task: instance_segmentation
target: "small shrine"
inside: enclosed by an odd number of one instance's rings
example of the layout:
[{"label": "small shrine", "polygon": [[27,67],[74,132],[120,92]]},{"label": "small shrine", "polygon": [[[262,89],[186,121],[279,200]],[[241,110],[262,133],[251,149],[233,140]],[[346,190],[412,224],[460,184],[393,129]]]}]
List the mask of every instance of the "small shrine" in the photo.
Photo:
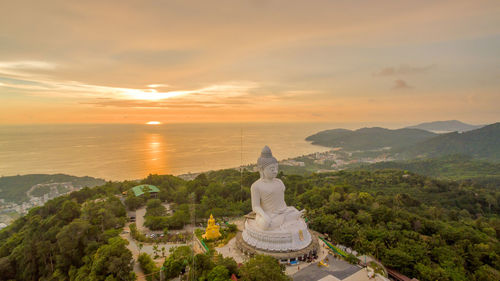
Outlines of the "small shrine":
[{"label": "small shrine", "polygon": [[206,229],[205,234],[202,235],[203,238],[208,240],[215,239],[219,238],[221,235],[219,231],[220,228],[221,227],[215,224],[215,220],[211,213],[209,220],[208,219],[208,224]]}]

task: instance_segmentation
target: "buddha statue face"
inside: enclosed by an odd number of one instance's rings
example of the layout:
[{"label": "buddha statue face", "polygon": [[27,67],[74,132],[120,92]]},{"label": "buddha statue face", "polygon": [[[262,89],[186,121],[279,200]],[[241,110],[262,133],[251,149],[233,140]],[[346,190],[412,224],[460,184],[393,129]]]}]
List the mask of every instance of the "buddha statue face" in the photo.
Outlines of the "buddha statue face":
[{"label": "buddha statue face", "polygon": [[278,173],[278,164],[276,163],[275,163],[267,165],[263,170],[262,173],[263,178],[267,180],[270,180],[275,179]]}]

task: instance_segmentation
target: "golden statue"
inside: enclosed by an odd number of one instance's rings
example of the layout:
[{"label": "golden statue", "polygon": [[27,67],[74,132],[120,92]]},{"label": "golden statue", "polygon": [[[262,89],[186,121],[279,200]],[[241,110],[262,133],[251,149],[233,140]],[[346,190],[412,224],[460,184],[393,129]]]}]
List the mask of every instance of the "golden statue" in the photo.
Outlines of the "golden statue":
[{"label": "golden statue", "polygon": [[209,219],[205,234],[201,236],[203,237],[202,238],[209,240],[219,238],[221,235],[219,231],[220,228],[221,227],[215,224],[215,220],[211,214]]}]

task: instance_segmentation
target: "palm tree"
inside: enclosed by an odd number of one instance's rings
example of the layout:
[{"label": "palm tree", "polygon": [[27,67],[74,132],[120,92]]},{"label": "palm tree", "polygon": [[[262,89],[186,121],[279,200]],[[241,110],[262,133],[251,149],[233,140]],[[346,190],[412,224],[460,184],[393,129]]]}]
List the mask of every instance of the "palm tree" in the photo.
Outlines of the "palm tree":
[{"label": "palm tree", "polygon": [[139,252],[139,256],[140,254],[140,253],[144,245],[141,243],[138,244]]}]

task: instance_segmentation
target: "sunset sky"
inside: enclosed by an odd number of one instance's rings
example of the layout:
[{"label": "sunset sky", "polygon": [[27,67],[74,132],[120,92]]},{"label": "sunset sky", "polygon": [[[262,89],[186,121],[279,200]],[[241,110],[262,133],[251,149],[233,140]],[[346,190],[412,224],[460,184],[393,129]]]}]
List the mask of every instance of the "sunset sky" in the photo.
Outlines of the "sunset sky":
[{"label": "sunset sky", "polygon": [[463,0],[445,1],[323,1],[231,0],[169,1],[165,0],[119,1],[60,1],[20,0],[0,2],[0,124],[69,123],[144,123],[153,120],[165,123],[188,122],[362,122],[418,122],[455,119],[480,124],[500,121],[500,1]]}]

